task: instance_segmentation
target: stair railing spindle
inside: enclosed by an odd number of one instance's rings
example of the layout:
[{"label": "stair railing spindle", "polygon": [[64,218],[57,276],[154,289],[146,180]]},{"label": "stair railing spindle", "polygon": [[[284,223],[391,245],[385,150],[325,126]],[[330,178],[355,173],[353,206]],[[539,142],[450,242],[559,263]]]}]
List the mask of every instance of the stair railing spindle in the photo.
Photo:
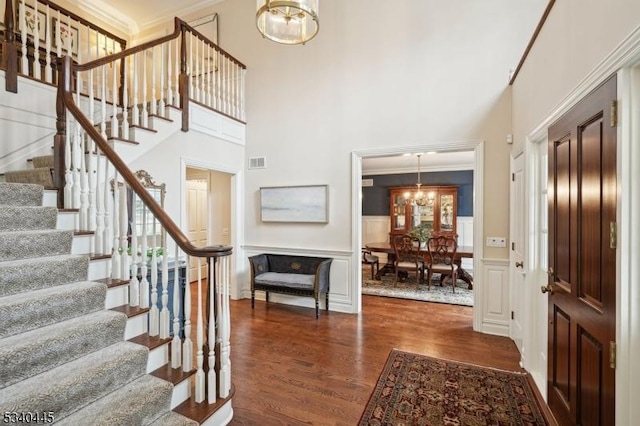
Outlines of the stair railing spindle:
[{"label": "stair railing spindle", "polygon": [[26,76],[29,76],[28,63],[27,35],[27,30],[25,10],[26,6],[24,0],[20,0],[19,9],[19,27],[21,31],[21,49],[22,53],[21,68],[21,73]]},{"label": "stair railing spindle", "polygon": [[193,343],[191,339],[191,305],[190,274],[191,256],[186,257],[185,279],[186,287],[184,295],[184,300],[183,304],[184,308],[184,341],[182,347],[182,366],[184,372],[190,372],[193,368]]},{"label": "stair railing spindle", "polygon": [[103,138],[107,139],[106,127],[107,119],[107,107],[106,103],[107,91],[107,72],[106,65],[100,66],[101,72],[100,90],[101,96],[101,115],[100,124],[101,134]]},{"label": "stair railing spindle", "polygon": [[[159,91],[160,95],[158,103],[158,114],[163,117],[166,117],[165,104],[165,48],[165,42],[159,46],[160,48],[160,65],[159,69],[160,81],[160,89]],[[170,69],[171,67],[167,67]]]},{"label": "stair railing spindle", "polygon": [[96,201],[96,224],[93,253],[95,254],[104,253],[104,234],[105,228],[104,219],[104,196],[103,191],[104,187],[102,179],[107,180],[106,176],[102,170],[102,166],[101,151],[95,147],[96,155],[96,195],[95,193]]},{"label": "stair railing spindle", "polygon": [[124,280],[129,278],[130,269],[128,251],[128,233],[129,221],[127,197],[127,187],[123,186],[119,193],[120,197],[120,201],[119,205],[120,209],[119,213],[120,217],[119,224],[120,224],[119,235],[119,252],[121,260],[120,262],[121,268],[121,276]]},{"label": "stair railing spindle", "polygon": [[118,100],[118,71],[120,67],[115,65],[120,62],[119,61],[113,62],[110,66],[112,70],[112,98],[111,96],[112,104],[111,129],[110,128],[111,137],[115,138],[119,137],[119,130],[118,107],[119,103]]},{"label": "stair railing spindle", "polygon": [[46,18],[45,27],[45,55],[46,53],[45,62],[45,80],[48,84],[53,82],[52,74],[51,51],[51,25],[50,8],[47,4],[45,14]]},{"label": "stair railing spindle", "polygon": [[104,236],[103,240],[104,244],[102,254],[108,255],[112,255],[113,244],[112,231],[112,226],[110,214],[112,206],[110,199],[112,194],[108,184],[110,184],[109,173],[110,164],[106,157],[104,163],[105,164],[103,188],[104,187],[103,193],[104,199]]},{"label": "stair railing spindle", "polygon": [[158,297],[157,287],[158,281],[157,254],[156,256],[156,219],[152,216],[153,223],[152,227],[151,244],[151,303],[149,315],[149,336],[159,336],[159,320]]},{"label": "stair railing spindle", "polygon": [[131,250],[130,265],[130,273],[129,298],[129,305],[135,307],[140,305],[140,282],[138,279],[138,238],[136,200],[137,196],[132,191],[132,196],[133,200],[132,205],[132,220],[130,221],[131,231],[131,242],[130,246]]},{"label": "stair railing spindle", "polygon": [[218,307],[218,330],[220,345],[219,397],[224,398],[229,396],[231,388],[231,370],[230,347],[230,306],[229,302],[230,266],[230,260],[229,255],[218,259],[220,263],[220,281],[218,293],[220,301]]},{"label": "stair railing spindle", "polygon": [[172,48],[174,41],[172,40],[168,42],[167,57],[167,77],[166,100],[166,104],[172,106],[174,101],[173,98],[173,86],[172,88],[173,80],[172,78],[173,74],[173,65],[174,61],[177,61],[177,57],[174,59],[173,54],[174,49]]},{"label": "stair railing spindle", "polygon": [[39,33],[40,25],[46,25],[40,22],[40,18],[38,12],[38,1],[34,0],[33,4],[34,22],[34,30],[33,38],[34,50],[33,57],[34,55],[33,64],[33,77],[39,80],[41,79],[40,59],[40,37]]},{"label": "stair railing spindle", "polygon": [[113,207],[112,211],[113,221],[113,228],[112,230],[113,234],[109,237],[113,242],[113,249],[111,252],[111,260],[112,278],[116,280],[123,279],[121,264],[121,257],[119,252],[120,246],[119,232],[120,230],[120,198],[119,193],[120,191],[117,170],[112,181],[113,189]]},{"label": "stair railing spindle", "polygon": [[80,161],[80,167],[79,171],[80,177],[80,208],[79,215],[80,219],[79,226],[79,230],[85,231],[89,229],[88,225],[89,221],[88,215],[89,209],[89,188],[88,165],[86,161],[86,150],[84,133],[79,125],[77,127],[77,135],[79,139]]},{"label": "stair railing spindle", "polygon": [[147,103],[148,99],[147,86],[147,61],[146,52],[142,52],[142,77],[141,81],[142,89],[142,117],[141,122],[143,127],[149,127],[148,122],[148,114]]},{"label": "stair railing spindle", "polygon": [[175,43],[175,59],[173,62],[175,72],[173,73],[174,79],[174,87],[173,94],[174,92],[173,101],[173,106],[178,107],[180,102],[179,99],[179,92],[180,64],[181,60],[180,59],[180,49],[181,43],[176,38]]},{"label": "stair railing spindle", "polygon": [[151,48],[151,86],[150,109],[150,114],[153,116],[157,115],[157,110],[156,89],[156,76],[157,68],[156,59],[157,61],[156,54],[157,50],[155,46]]},{"label": "stair railing spindle", "polygon": [[[181,303],[180,296],[182,284],[180,277],[179,248],[178,244],[175,244],[174,282],[173,291],[173,312],[174,316],[173,321],[173,338],[171,344],[171,367],[174,369],[180,368],[182,364],[182,352],[181,348],[182,342],[180,338],[180,311]],[[185,291],[189,292],[189,288],[187,285]]]},{"label": "stair railing spindle", "polygon": [[203,347],[204,345],[204,333],[202,297],[202,281],[201,258],[197,258],[197,283],[198,289],[197,312],[197,357],[196,355],[197,366],[195,386],[195,399],[196,403],[201,403],[205,398],[205,374],[203,369],[204,355]]},{"label": "stair railing spindle", "polygon": [[131,121],[134,126],[139,126],[139,112],[138,105],[139,101],[138,94],[139,90],[138,77],[138,53],[133,54],[133,69],[132,73],[133,81],[133,98],[132,113]]},{"label": "stair railing spindle", "polygon": [[148,238],[147,217],[148,214],[146,205],[142,204],[142,227],[141,250],[140,263],[141,261],[141,283],[140,304],[141,308],[149,308],[150,304],[149,297],[149,291],[150,285],[147,278],[148,272],[147,262]]},{"label": "stair railing spindle", "polygon": [[218,276],[216,269],[217,267],[217,263],[215,258],[208,258],[209,273],[208,286],[209,300],[212,302],[209,304],[208,321],[208,338],[209,346],[208,363],[207,386],[207,400],[209,404],[215,403],[217,398],[217,381],[215,353],[216,339],[216,325],[218,325],[216,319],[216,303],[213,303],[216,299],[215,283]]},{"label": "stair railing spindle", "polygon": [[[169,300],[168,287],[168,279],[169,275],[168,264],[168,254],[166,240],[166,232],[162,231],[162,236],[161,249],[163,250],[162,263],[162,289],[160,317],[160,338],[165,339],[170,337],[170,311],[168,305]],[[174,276],[174,287],[178,287],[179,285]]]},{"label": "stair railing spindle", "polygon": [[122,103],[122,123],[121,121],[122,130],[121,137],[126,140],[129,140],[130,136],[129,131],[129,122],[128,117],[129,113],[128,104],[128,99],[129,95],[128,90],[128,77],[129,68],[127,58],[122,59],[124,65],[123,67],[124,71]]}]

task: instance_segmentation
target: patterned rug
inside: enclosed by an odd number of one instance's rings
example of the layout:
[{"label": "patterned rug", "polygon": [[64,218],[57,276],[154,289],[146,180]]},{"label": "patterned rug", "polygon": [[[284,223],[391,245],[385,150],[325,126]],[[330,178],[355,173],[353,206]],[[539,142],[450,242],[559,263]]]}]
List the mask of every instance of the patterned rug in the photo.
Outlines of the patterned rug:
[{"label": "patterned rug", "polygon": [[455,362],[394,350],[390,354],[358,425],[376,425],[475,426],[479,425],[540,426],[547,425],[537,401],[524,373],[512,372]]},{"label": "patterned rug", "polygon": [[404,282],[400,281],[394,286],[395,276],[389,274],[383,276],[381,280],[371,280],[371,271],[370,267],[365,266],[362,270],[363,283],[362,288],[362,294],[424,301],[469,306],[473,306],[473,291],[468,289],[468,284],[462,280],[458,280],[456,286],[456,293],[452,292],[451,285],[447,283],[445,286],[439,286],[438,281],[439,275],[435,274],[432,282],[431,289],[427,291],[427,284],[417,284],[414,273],[410,275]]}]

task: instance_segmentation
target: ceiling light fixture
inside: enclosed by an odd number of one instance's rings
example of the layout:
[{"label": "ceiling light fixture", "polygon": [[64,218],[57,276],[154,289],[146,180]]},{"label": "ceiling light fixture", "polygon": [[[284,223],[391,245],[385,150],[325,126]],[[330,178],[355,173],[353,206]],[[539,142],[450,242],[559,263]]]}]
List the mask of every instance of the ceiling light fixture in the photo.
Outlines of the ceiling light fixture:
[{"label": "ceiling light fixture", "polygon": [[421,188],[422,185],[421,180],[421,159],[422,153],[416,154],[418,159],[418,173],[416,186],[417,190],[412,201],[410,198],[410,193],[406,193],[405,196],[407,202],[415,202],[419,206],[425,206],[436,197],[433,192],[429,192],[426,197]]},{"label": "ceiling light fixture", "polygon": [[319,30],[318,7],[319,0],[276,1],[268,0],[257,0],[256,25],[262,36],[278,43],[292,45],[299,44],[303,44],[315,37]]}]

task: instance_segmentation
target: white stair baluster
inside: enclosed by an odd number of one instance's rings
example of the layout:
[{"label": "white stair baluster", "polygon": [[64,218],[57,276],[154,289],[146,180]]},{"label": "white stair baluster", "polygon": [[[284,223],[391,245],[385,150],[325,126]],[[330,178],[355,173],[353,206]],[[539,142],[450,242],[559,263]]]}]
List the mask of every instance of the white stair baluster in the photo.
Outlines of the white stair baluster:
[{"label": "white stair baluster", "polygon": [[66,130],[65,137],[64,155],[65,159],[65,176],[64,199],[64,207],[68,209],[73,208],[73,169],[72,158],[73,130],[71,126],[71,121],[68,114],[65,125]]},{"label": "white stair baluster", "polygon": [[121,122],[122,130],[122,138],[126,140],[130,140],[129,127],[129,122],[128,118],[129,112],[128,107],[128,99],[129,95],[128,90],[129,66],[127,59],[131,57],[129,56],[122,59],[124,72],[123,86],[122,109],[122,124]]},{"label": "white stair baluster", "polygon": [[26,14],[26,5],[24,1],[25,0],[21,0],[19,6],[19,25],[21,36],[21,48],[22,54],[21,73],[26,76],[29,76],[28,63],[27,36]]},{"label": "white stair baluster", "polygon": [[216,74],[216,105],[215,110],[222,112],[222,70],[223,72],[222,63],[222,57],[220,53],[216,50],[216,55],[217,59],[216,63],[218,67]]},{"label": "white stair baluster", "polygon": [[107,107],[106,103],[107,91],[107,72],[106,65],[100,66],[101,72],[100,90],[101,96],[101,118],[100,122],[101,134],[104,139],[107,139],[106,127],[107,117]]},{"label": "white stair baluster", "polygon": [[119,224],[120,222],[119,239],[120,241],[119,245],[120,249],[119,251],[121,259],[120,266],[121,264],[121,277],[128,280],[130,271],[128,248],[128,230],[129,226],[128,205],[127,198],[128,200],[128,191],[126,186],[123,186],[120,191],[120,217]]},{"label": "white stair baluster", "polygon": [[81,152],[80,159],[80,209],[79,213],[80,219],[79,226],[79,230],[85,231],[88,230],[88,226],[89,220],[88,216],[89,202],[89,187],[88,166],[86,160],[85,134],[82,128],[78,124],[78,130],[80,143],[79,147]]},{"label": "white stair baluster", "polygon": [[[81,208],[81,179],[80,174],[82,154],[80,126],[74,118],[72,130],[73,134],[72,139],[72,153],[73,183],[72,191],[73,203],[73,208]],[[80,224],[80,218],[77,217],[75,230],[79,230]]]},{"label": "white stair baluster", "polygon": [[120,197],[119,193],[120,191],[117,171],[115,171],[113,181],[113,226],[111,238],[113,242],[113,249],[111,253],[111,258],[112,278],[117,280],[125,278],[122,276],[121,257],[119,252],[120,248],[120,241],[119,237],[120,227]]},{"label": "white stair baluster", "polygon": [[[160,81],[160,95],[158,103],[158,114],[163,117],[167,116],[166,115],[165,108],[165,79],[164,81],[165,72],[164,65],[165,67],[164,61],[165,55],[164,50],[166,44],[164,43],[159,46],[160,50],[160,65],[159,69]],[[171,69],[170,65],[168,68]]]},{"label": "white stair baluster", "polygon": [[156,54],[156,46],[151,47],[151,86],[150,109],[150,114],[153,116],[157,115],[157,110],[156,89],[156,76],[157,68],[156,59],[157,61]]},{"label": "white stair baluster", "polygon": [[40,18],[38,12],[38,1],[34,0],[33,4],[34,22],[35,23],[34,28],[33,40],[34,48],[33,75],[34,79],[41,80],[40,55],[40,39],[39,30],[41,25],[45,26],[45,22],[40,22]]},{"label": "white stair baluster", "polygon": [[190,372],[193,368],[193,343],[191,339],[191,298],[190,275],[190,270],[189,266],[191,262],[190,256],[186,256],[185,281],[186,285],[183,305],[184,307],[184,340],[182,348],[182,357],[183,361],[182,366],[184,372]]},{"label": "white stair baluster", "polygon": [[[181,346],[182,342],[180,338],[180,315],[181,297],[180,299],[181,288],[179,254],[179,248],[177,244],[175,244],[174,280],[173,293],[173,312],[174,316],[173,321],[173,338],[171,344],[171,367],[175,369],[179,368],[182,364],[182,355]],[[188,285],[185,291],[189,290]]]},{"label": "white stair baluster", "polygon": [[147,95],[148,97],[147,90],[147,62],[146,51],[142,53],[142,76],[141,80],[142,90],[142,116],[141,125],[146,128],[150,127],[148,123]]},{"label": "white stair baluster", "polygon": [[112,108],[111,127],[110,131],[111,137],[115,138],[119,137],[119,131],[118,108],[119,103],[118,100],[118,71],[120,68],[118,65],[120,61],[115,61],[110,64],[112,71]]},{"label": "white stair baluster", "polygon": [[45,52],[46,56],[45,61],[46,61],[45,70],[45,81],[48,83],[52,83],[52,75],[51,52],[51,25],[50,8],[47,4],[46,9],[45,36]]},{"label": "white stair baluster", "polygon": [[173,50],[174,52],[173,45],[174,41],[170,40],[167,45],[168,49],[167,50],[167,86],[166,101],[167,105],[173,105],[173,90],[172,86],[173,82],[172,75],[173,77],[173,63],[179,59],[173,57]]},{"label": "white stair baluster", "polygon": [[96,175],[95,182],[96,192],[95,196],[96,208],[96,224],[93,253],[96,254],[103,253],[104,247],[104,232],[105,228],[104,223],[104,196],[103,191],[104,187],[102,179],[106,180],[106,176],[102,172],[102,161],[108,161],[101,158],[101,152],[96,147]]},{"label": "white stair baluster", "polygon": [[230,316],[229,293],[230,256],[225,256],[219,259],[221,264],[220,271],[220,277],[219,292],[221,300],[218,313],[218,323],[220,339],[220,373],[219,398],[228,398],[231,387],[231,371],[230,348]]},{"label": "white stair baluster", "polygon": [[54,36],[54,40],[56,47],[56,54],[58,57],[62,57],[62,42],[60,33],[60,29],[61,17],[60,10],[58,10],[57,13],[57,17],[54,30],[55,32]]},{"label": "white stair baluster", "polygon": [[207,62],[207,81],[206,102],[206,106],[212,107],[212,81],[214,69],[214,63],[213,52],[212,46],[207,44],[207,56],[206,54],[207,59],[206,64]]},{"label": "white stair baluster", "polygon": [[103,187],[104,187],[103,193],[104,201],[104,234],[103,241],[104,245],[102,254],[111,255],[113,247],[113,240],[111,219],[110,215],[112,204],[110,201],[112,193],[110,186],[109,172],[110,164],[105,155],[104,160],[105,167]]},{"label": "white stair baluster", "polygon": [[129,298],[129,306],[140,306],[140,283],[138,279],[138,246],[137,242],[138,238],[137,233],[137,220],[136,203],[137,195],[133,192],[132,209],[132,217],[130,222],[131,230],[131,242],[130,273]]},{"label": "white stair baluster", "polygon": [[97,197],[96,193],[97,183],[97,165],[95,152],[96,150],[93,140],[87,137],[87,152],[85,155],[85,161],[87,165],[88,187],[88,230],[94,232],[93,240],[95,240],[95,233],[97,226]]},{"label": "white stair baluster", "polygon": [[180,48],[181,44],[179,40],[176,40],[175,47],[175,57],[174,64],[175,68],[174,79],[175,79],[174,86],[174,98],[173,96],[174,101],[173,105],[179,108],[179,78],[181,67],[180,63],[181,61]]},{"label": "white stair baluster", "polygon": [[[168,279],[169,275],[168,266],[168,255],[166,241],[166,231],[162,230],[162,245],[161,247],[163,251],[162,262],[162,291],[161,302],[162,304],[160,314],[160,338],[165,339],[170,337],[170,312],[168,306],[169,297],[168,290]],[[174,287],[178,285],[175,279],[175,274],[174,277]]]},{"label": "white stair baluster", "polygon": [[245,85],[246,69],[242,69],[242,74],[241,79],[242,77],[241,86],[241,120],[244,121],[246,120],[245,100],[245,96],[246,92]]},{"label": "white stair baluster", "polygon": [[148,213],[146,205],[142,204],[142,230],[140,264],[141,262],[141,281],[140,286],[141,290],[140,297],[140,308],[149,308],[149,283],[147,278],[148,272],[147,262],[148,232],[147,221]]},{"label": "white stair baluster", "polygon": [[216,327],[217,323],[216,318],[215,305],[214,301],[216,296],[215,285],[217,279],[219,278],[218,263],[216,258],[209,258],[208,289],[210,303],[208,315],[208,338],[209,346],[208,363],[207,386],[207,400],[209,404],[215,403],[217,398],[217,392],[216,390],[217,382],[216,366],[215,357]]},{"label": "white stair baluster", "polygon": [[157,304],[158,300],[157,286],[158,282],[158,275],[156,251],[156,218],[153,217],[152,233],[151,238],[151,304],[149,314],[149,336],[159,336],[159,312]]},{"label": "white stair baluster", "polygon": [[203,347],[204,345],[204,332],[202,298],[202,281],[201,258],[197,257],[197,278],[198,292],[197,315],[197,355],[196,359],[197,363],[196,379],[195,384],[195,399],[196,403],[201,403],[205,398],[205,379],[206,377],[203,369],[204,355]]},{"label": "white stair baluster", "polygon": [[133,68],[132,72],[133,82],[133,102],[131,115],[132,115],[131,119],[132,125],[137,126],[139,125],[139,110],[138,106],[139,100],[138,96],[139,92],[138,77],[138,53],[133,54]]},{"label": "white stair baluster", "polygon": [[191,97],[195,96],[194,84],[193,73],[193,37],[191,33],[187,33],[189,34],[189,54],[187,63],[188,63],[187,71],[188,75],[189,87],[189,92]]}]

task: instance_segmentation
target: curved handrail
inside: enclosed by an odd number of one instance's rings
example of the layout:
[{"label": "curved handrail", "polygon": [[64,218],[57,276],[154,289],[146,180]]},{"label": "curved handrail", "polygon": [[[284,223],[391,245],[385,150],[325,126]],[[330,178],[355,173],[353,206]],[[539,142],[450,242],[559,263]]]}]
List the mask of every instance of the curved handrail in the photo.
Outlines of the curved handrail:
[{"label": "curved handrail", "polygon": [[[71,77],[75,68],[70,56],[66,56],[58,59],[58,66],[60,70],[56,108],[58,119],[66,117],[65,108],[74,116],[77,121],[98,146],[103,153],[127,183],[143,202],[147,206],[180,248],[189,255],[197,257],[219,257],[232,255],[232,247],[223,245],[198,248],[193,245],[181,230],[145,189],[134,174],[94,127],[78,107],[73,98],[73,93],[71,89]],[[58,137],[61,130],[59,126]]]}]

